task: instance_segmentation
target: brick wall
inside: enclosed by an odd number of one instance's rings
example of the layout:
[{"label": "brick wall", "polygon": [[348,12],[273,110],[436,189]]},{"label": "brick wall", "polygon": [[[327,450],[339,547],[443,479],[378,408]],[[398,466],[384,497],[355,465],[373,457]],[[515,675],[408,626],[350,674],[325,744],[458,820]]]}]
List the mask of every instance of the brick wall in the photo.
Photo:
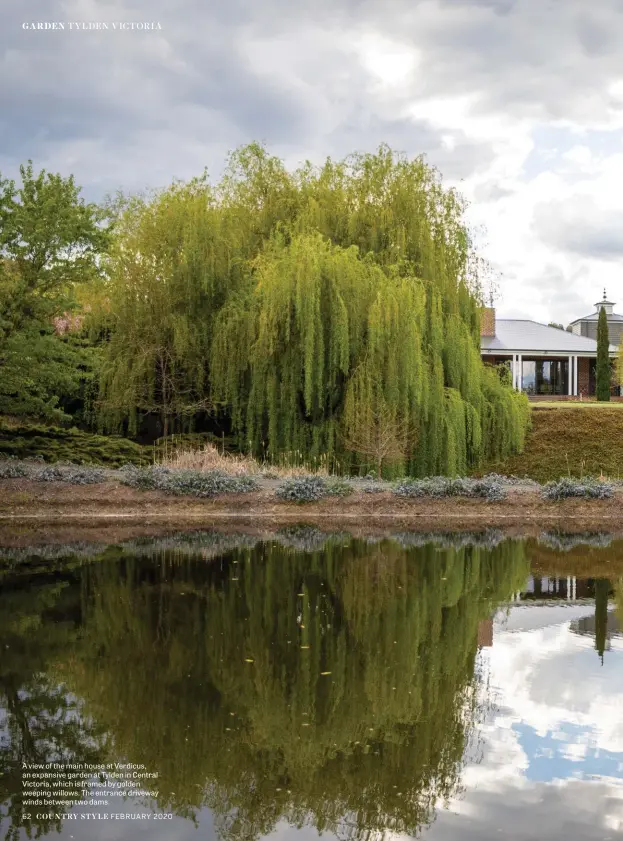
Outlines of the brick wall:
[{"label": "brick wall", "polygon": [[481,309],[481,327],[480,332],[481,336],[495,336],[495,309],[490,307],[486,307]]},{"label": "brick wall", "polygon": [[589,393],[589,358],[578,358],[578,394],[582,394],[586,397]]}]

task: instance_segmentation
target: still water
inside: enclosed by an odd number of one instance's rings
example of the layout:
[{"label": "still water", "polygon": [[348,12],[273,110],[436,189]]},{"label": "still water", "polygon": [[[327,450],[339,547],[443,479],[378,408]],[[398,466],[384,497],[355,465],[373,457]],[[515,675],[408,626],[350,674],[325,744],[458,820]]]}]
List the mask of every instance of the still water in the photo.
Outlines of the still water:
[{"label": "still water", "polygon": [[[342,839],[418,837],[431,841],[506,839],[622,839],[623,835],[623,546],[604,535],[507,540],[496,534],[441,536],[402,534],[371,540],[295,527],[267,539],[206,533],[106,547],[82,545],[34,550],[0,550],[0,838],[123,839],[251,841],[271,835],[284,841],[311,841],[320,835]],[[56,762],[64,766],[128,764],[154,776],[140,783],[150,794],[118,796],[99,806],[76,803],[102,792],[103,776],[77,785],[66,808],[25,805],[24,766]]]}]

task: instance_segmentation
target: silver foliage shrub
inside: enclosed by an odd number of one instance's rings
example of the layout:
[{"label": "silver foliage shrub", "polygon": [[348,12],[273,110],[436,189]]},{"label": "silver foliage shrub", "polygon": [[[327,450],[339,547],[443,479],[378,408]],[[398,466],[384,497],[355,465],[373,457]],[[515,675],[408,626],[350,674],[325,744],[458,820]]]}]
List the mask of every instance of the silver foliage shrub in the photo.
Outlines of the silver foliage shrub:
[{"label": "silver foliage shrub", "polygon": [[185,495],[204,498],[226,493],[244,493],[259,489],[259,484],[256,479],[250,476],[230,476],[220,471],[203,471],[183,470],[175,471],[159,465],[147,468],[129,468],[123,471],[119,471],[119,478],[122,484],[135,488],[145,490],[158,490],[175,495]]},{"label": "silver foliage shrub", "polygon": [[612,497],[614,488],[611,483],[601,482],[594,480],[588,480],[580,481],[565,477],[558,480],[546,483],[542,493],[543,498],[551,500],[559,500],[573,497],[597,499],[604,499]]},{"label": "silver foliage shrub", "polygon": [[320,500],[328,495],[327,483],[322,477],[316,476],[303,476],[291,478],[286,480],[275,489],[275,495],[280,499],[287,501],[300,502],[300,503]]},{"label": "silver foliage shrub", "polygon": [[46,467],[36,468],[32,471],[31,477],[37,481],[50,482],[65,482],[70,484],[79,485],[98,484],[106,481],[109,477],[108,472],[102,468],[76,466],[71,464],[67,465],[54,464]]},{"label": "silver foliage shrub", "polygon": [[478,498],[483,498],[489,501],[500,500],[506,498],[506,492],[502,484],[497,480],[486,478],[481,479],[461,478],[454,479],[439,476],[429,478],[404,480],[396,485],[393,489],[393,493],[404,498],[441,498],[455,496]]},{"label": "silver foliage shrub", "polygon": [[24,478],[28,477],[29,473],[28,469],[23,463],[11,458],[4,458],[0,460],[0,479]]}]

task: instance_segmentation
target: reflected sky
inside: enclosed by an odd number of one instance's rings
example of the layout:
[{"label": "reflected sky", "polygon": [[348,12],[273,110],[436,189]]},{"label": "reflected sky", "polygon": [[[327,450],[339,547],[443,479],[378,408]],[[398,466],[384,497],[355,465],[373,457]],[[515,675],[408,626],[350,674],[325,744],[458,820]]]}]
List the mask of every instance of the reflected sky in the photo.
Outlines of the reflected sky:
[{"label": "reflected sky", "polygon": [[[465,794],[438,812],[437,821],[424,837],[436,841],[506,838],[521,839],[615,839],[623,837],[623,640],[614,638],[602,664],[591,637],[580,636],[572,630],[573,619],[579,614],[594,615],[594,605],[568,609],[570,620],[563,620],[564,607],[553,610],[547,604],[513,608],[495,627],[493,646],[479,652],[489,680],[481,703],[491,708],[480,730],[482,761],[468,764],[463,775]],[[508,630],[519,625],[529,626],[530,630]],[[541,618],[545,627],[535,627]]]}]

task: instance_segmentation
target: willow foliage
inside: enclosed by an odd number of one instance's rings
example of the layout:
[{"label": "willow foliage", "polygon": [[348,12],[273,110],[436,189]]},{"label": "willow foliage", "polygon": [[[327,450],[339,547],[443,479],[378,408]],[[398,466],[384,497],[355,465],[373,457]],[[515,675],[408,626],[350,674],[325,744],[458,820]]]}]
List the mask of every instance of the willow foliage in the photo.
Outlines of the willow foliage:
[{"label": "willow foliage", "polygon": [[[159,807],[189,817],[207,805],[214,813],[217,836],[225,841],[260,838],[282,821],[333,832],[343,839],[364,839],[387,829],[414,835],[434,818],[435,807],[459,789],[465,743],[473,731],[479,675],[475,667],[479,623],[527,579],[528,565],[523,544],[506,542],[490,551],[478,548],[450,549],[428,546],[405,549],[388,540],[375,545],[343,538],[310,553],[287,549],[275,543],[234,551],[212,564],[166,552],[147,560],[129,557],[85,566],[80,584],[82,626],[79,646],[63,664],[68,687],[86,700],[88,713],[111,733],[117,751],[159,773]],[[132,674],[132,681],[118,681],[119,667]]]},{"label": "willow foliage", "polygon": [[443,188],[438,174],[420,158],[411,161],[382,146],[374,155],[358,155],[317,168],[307,164],[293,174],[256,144],[234,153],[222,182],[212,189],[202,179],[170,189],[125,211],[111,266],[111,295],[116,313],[102,384],[102,423],[135,427],[140,414],[153,413],[188,423],[200,408],[219,412],[227,418],[241,447],[270,460],[295,452],[309,460],[324,456],[336,471],[364,471],[381,460],[354,444],[380,416],[395,428],[392,473],[457,475],[495,454],[501,457],[521,449],[527,424],[526,399],[492,377],[479,358],[479,321],[482,275],[464,220],[465,204],[457,193]]}]

